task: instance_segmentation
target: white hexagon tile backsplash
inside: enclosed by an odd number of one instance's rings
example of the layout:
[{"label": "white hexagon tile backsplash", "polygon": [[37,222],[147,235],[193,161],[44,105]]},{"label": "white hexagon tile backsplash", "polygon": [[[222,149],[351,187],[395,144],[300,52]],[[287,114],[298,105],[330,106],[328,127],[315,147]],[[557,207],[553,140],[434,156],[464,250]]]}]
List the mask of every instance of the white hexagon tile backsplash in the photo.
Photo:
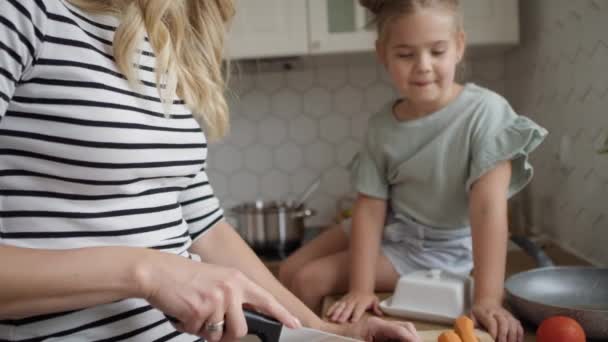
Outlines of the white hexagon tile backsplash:
[{"label": "white hexagon tile backsplash", "polygon": [[[317,211],[317,215],[307,222],[311,225],[326,225],[334,219],[340,199],[351,195],[348,165],[359,148],[365,133],[368,118],[383,105],[395,97],[395,93],[384,70],[376,63],[374,53],[306,58],[291,70],[247,70],[242,69],[231,78],[231,93],[229,97],[232,127],[229,135],[222,142],[210,144],[209,167],[210,180],[225,209],[244,201],[252,201],[259,198],[266,200],[285,200],[294,199],[316,179],[321,179],[321,186],[311,197],[308,204]],[[472,72],[476,82],[502,89],[504,72],[504,60],[499,56],[482,59],[478,73]]]}]

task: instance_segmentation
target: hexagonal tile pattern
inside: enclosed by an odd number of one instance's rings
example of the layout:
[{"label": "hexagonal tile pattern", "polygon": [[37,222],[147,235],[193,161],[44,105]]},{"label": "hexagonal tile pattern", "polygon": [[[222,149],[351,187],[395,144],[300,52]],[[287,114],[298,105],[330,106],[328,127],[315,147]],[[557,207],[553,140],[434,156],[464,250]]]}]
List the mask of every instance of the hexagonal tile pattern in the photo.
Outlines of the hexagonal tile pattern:
[{"label": "hexagonal tile pattern", "polygon": [[343,140],[349,136],[350,126],[350,122],[344,118],[335,116],[331,116],[333,117],[323,118],[320,123],[320,135],[324,140],[329,142],[335,144]]},{"label": "hexagonal tile pattern", "polygon": [[350,65],[348,69],[348,75],[349,83],[360,88],[365,88],[376,82],[378,79],[378,70],[376,65],[372,64],[362,64],[358,63],[355,65]]},{"label": "hexagonal tile pattern", "polygon": [[264,173],[273,168],[273,158],[272,151],[265,146],[255,145],[247,148],[244,153],[245,159],[245,164],[246,168],[260,175],[264,174]]},{"label": "hexagonal tile pattern", "polygon": [[365,90],[365,101],[368,111],[373,111],[375,112],[379,110],[388,103],[393,100],[397,98],[397,94],[395,90],[389,86],[381,83],[377,83],[370,87]]},{"label": "hexagonal tile pattern", "polygon": [[272,117],[263,120],[259,124],[259,136],[262,143],[266,145],[275,146],[279,145],[285,141],[287,134],[287,125],[284,120],[277,118]]},{"label": "hexagonal tile pattern", "polygon": [[277,170],[273,170],[262,177],[261,184],[261,191],[265,200],[287,200],[287,196],[289,192],[289,180],[288,175],[284,173]]},{"label": "hexagonal tile pattern", "polygon": [[328,144],[324,142],[318,141],[313,143],[306,147],[305,154],[306,165],[315,170],[322,170],[326,169],[330,167],[334,161],[334,155],[332,147]]},{"label": "hexagonal tile pattern", "polygon": [[318,122],[304,116],[301,116],[289,122],[289,136],[296,142],[301,145],[304,145],[312,142],[318,137],[317,130],[317,126]]},{"label": "hexagonal tile pattern", "polygon": [[287,172],[291,172],[299,168],[302,164],[303,158],[303,154],[301,149],[296,145],[292,143],[288,143],[281,146],[275,153],[275,159],[277,167],[282,170]]},{"label": "hexagonal tile pattern", "polygon": [[363,107],[363,95],[362,91],[351,86],[345,86],[336,92],[334,99],[334,107],[336,111],[342,114],[349,116],[357,116],[360,112],[365,110]]},{"label": "hexagonal tile pattern", "polygon": [[285,87],[286,83],[285,73],[272,71],[270,72],[259,72],[256,76],[256,88],[268,94],[272,94],[276,92]]},{"label": "hexagonal tile pattern", "polygon": [[317,87],[311,89],[304,94],[303,107],[305,113],[313,117],[320,117],[328,114],[331,110],[331,93],[325,89]]},{"label": "hexagonal tile pattern", "polygon": [[328,90],[335,90],[340,88],[346,84],[348,77],[346,68],[334,67],[328,66],[330,67],[320,67],[317,71],[317,81],[320,86]]},{"label": "hexagonal tile pattern", "polygon": [[350,192],[351,188],[350,181],[350,176],[349,172],[345,169],[341,167],[334,167],[324,174],[322,178],[322,183],[323,189],[327,194],[338,197],[346,193]]},{"label": "hexagonal tile pattern", "polygon": [[251,145],[255,140],[256,136],[256,132],[255,125],[250,121],[246,119],[237,119],[232,122],[229,134],[227,137],[228,141],[233,145],[243,148]]},{"label": "hexagonal tile pattern", "polygon": [[369,117],[367,115],[365,116],[361,115],[361,116],[354,117],[351,121],[351,136],[357,140],[361,141],[362,140],[363,140],[367,131]]},{"label": "hexagonal tile pattern", "polygon": [[265,94],[258,90],[253,90],[242,97],[238,108],[241,114],[249,118],[253,121],[258,121],[265,117],[269,114],[270,110],[270,100],[269,96]]},{"label": "hexagonal tile pattern", "polygon": [[345,168],[349,165],[352,160],[354,156],[361,148],[362,144],[357,142],[352,139],[347,139],[340,143],[336,151],[337,160],[339,165]]},{"label": "hexagonal tile pattern", "polygon": [[229,194],[228,181],[228,177],[222,173],[216,171],[209,179],[215,195],[219,198],[225,198]]},{"label": "hexagonal tile pattern", "polygon": [[300,92],[305,91],[313,87],[315,81],[315,77],[314,73],[309,70],[293,70],[286,73],[288,87],[296,91]]},{"label": "hexagonal tile pattern", "polygon": [[238,66],[234,66],[233,73],[230,75],[228,87],[233,93],[240,95],[244,94],[253,89],[255,82],[255,78],[252,74],[242,71]]},{"label": "hexagonal tile pattern", "polygon": [[[320,173],[305,167],[302,167],[297,170],[298,171],[290,176],[290,193],[294,195],[297,199],[313,182],[321,177]],[[316,192],[320,190],[317,189]]]},{"label": "hexagonal tile pattern", "polygon": [[210,162],[213,166],[213,168],[223,172],[230,173],[234,172],[243,168],[243,157],[242,152],[238,149],[232,146],[228,145],[222,145],[211,151],[210,158]]},{"label": "hexagonal tile pattern", "polygon": [[297,94],[293,91],[289,89],[283,89],[275,94],[272,98],[272,113],[277,116],[287,119],[292,119],[296,117],[302,113],[302,98]]},{"label": "hexagonal tile pattern", "polygon": [[232,196],[238,201],[253,201],[259,197],[259,190],[258,178],[254,175],[244,171],[241,171],[230,177],[229,184],[229,190]]}]

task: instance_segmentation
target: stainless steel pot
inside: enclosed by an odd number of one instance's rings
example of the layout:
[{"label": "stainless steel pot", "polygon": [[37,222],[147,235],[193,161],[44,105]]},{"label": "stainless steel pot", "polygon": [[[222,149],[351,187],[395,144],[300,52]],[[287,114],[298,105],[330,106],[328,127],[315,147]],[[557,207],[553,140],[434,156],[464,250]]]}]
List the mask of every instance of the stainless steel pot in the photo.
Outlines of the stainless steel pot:
[{"label": "stainless steel pot", "polygon": [[292,202],[272,202],[266,203],[262,201],[255,201],[241,204],[231,209],[232,213],[236,215],[238,231],[245,241],[258,253],[262,255],[279,257],[283,258],[292,251],[300,246],[304,232],[305,227],[304,222],[305,218],[315,215],[314,211],[303,206],[297,207]]}]

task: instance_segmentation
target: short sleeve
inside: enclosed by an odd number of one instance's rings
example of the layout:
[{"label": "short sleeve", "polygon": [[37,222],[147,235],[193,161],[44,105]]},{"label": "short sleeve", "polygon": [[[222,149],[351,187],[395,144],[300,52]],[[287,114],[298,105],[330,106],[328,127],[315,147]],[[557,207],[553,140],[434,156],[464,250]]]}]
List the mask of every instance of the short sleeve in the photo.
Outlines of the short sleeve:
[{"label": "short sleeve", "polygon": [[43,28],[46,22],[46,9],[42,0],[2,0],[0,4],[0,118],[5,114],[16,87],[23,75],[34,63],[44,39]]},{"label": "short sleeve", "polygon": [[213,190],[209,182],[206,172],[202,169],[195,177],[191,185],[181,192],[179,199],[184,219],[188,225],[190,236],[193,241],[208,231],[217,223],[223,219],[223,211],[218,200],[214,194]]},{"label": "short sleeve", "polygon": [[500,105],[488,106],[493,110],[485,114],[486,116],[485,124],[478,128],[479,132],[473,140],[472,145],[472,155],[466,189],[468,193],[475,181],[487,172],[493,169],[500,162],[510,160],[512,164],[512,174],[509,189],[509,197],[517,193],[529,183],[533,175],[533,169],[528,160],[529,154],[538,147],[547,135],[547,131],[527,117],[516,115],[506,101]]},{"label": "short sleeve", "polygon": [[377,147],[373,134],[368,131],[366,142],[358,153],[354,157],[350,165],[351,177],[351,181],[357,192],[373,197],[383,199],[387,199],[389,194],[389,189],[385,174],[386,164],[382,153]]}]

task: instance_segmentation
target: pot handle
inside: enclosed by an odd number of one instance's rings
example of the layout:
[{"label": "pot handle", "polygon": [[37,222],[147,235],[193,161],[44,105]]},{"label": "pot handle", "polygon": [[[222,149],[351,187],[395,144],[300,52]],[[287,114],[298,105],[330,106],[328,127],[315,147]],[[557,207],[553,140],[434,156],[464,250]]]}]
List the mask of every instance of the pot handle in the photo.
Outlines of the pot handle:
[{"label": "pot handle", "polygon": [[523,249],[525,253],[532,257],[537,263],[538,267],[551,267],[555,266],[554,262],[550,259],[548,255],[537,245],[532,241],[526,237],[522,236],[511,236],[510,239],[512,241],[519,247]]},{"label": "pot handle", "polygon": [[302,210],[292,213],[293,217],[298,218],[303,218],[310,217],[316,215],[316,211],[313,209],[304,209],[306,210]]}]

